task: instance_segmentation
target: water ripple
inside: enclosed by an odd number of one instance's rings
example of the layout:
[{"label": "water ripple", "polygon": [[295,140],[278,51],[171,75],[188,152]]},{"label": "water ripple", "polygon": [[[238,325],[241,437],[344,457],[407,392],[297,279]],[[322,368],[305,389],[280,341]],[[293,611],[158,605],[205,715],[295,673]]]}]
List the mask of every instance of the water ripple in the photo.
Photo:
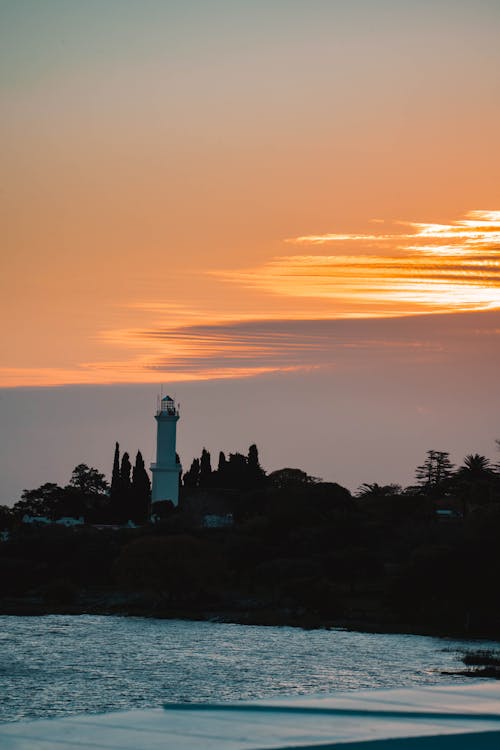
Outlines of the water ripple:
[{"label": "water ripple", "polygon": [[164,702],[200,702],[263,698],[273,696],[442,683],[454,678],[440,674],[442,670],[452,671],[460,666],[460,651],[478,646],[474,643],[418,636],[352,633],[338,630],[307,631],[286,627],[265,627],[213,623],[83,615],[85,616],[0,617],[0,721],[157,706]]}]

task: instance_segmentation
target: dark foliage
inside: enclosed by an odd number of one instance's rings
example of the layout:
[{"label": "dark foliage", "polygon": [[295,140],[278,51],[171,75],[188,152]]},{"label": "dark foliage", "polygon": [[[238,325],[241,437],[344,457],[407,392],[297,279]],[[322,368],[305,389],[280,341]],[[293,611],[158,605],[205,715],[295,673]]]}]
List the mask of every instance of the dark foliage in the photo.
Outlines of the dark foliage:
[{"label": "dark foliage", "polygon": [[199,486],[200,468],[200,463],[199,459],[195,458],[192,462],[190,469],[184,474],[183,480],[183,484],[185,488],[193,489]]},{"label": "dark foliage", "polygon": [[422,489],[429,494],[436,494],[440,492],[446,491],[448,481],[452,475],[453,471],[453,465],[449,458],[449,453],[443,451],[429,450],[425,461],[422,465],[417,467],[415,474],[417,480]]},{"label": "dark foliage", "polygon": [[211,460],[210,453],[204,448],[203,448],[200,460],[199,469],[198,486],[201,488],[209,488],[212,483],[212,475]]},{"label": "dark foliage", "polygon": [[138,524],[143,524],[149,521],[151,500],[151,486],[149,477],[146,471],[142,454],[138,451],[136,457],[135,463],[132,474],[132,480],[130,490],[130,505],[129,514],[131,519]]},{"label": "dark foliage", "polygon": [[110,504],[111,508],[110,511],[112,516],[117,518],[119,515],[119,511],[121,495],[120,466],[120,454],[119,443],[116,441],[112,471],[112,476],[110,488]]},{"label": "dark foliage", "polygon": [[[0,509],[1,527],[9,529],[8,539],[0,543],[0,597],[39,597],[46,607],[77,606],[87,590],[105,590],[111,598],[120,590],[149,602],[145,611],[167,614],[181,611],[198,616],[222,611],[248,621],[311,621],[465,635],[500,636],[500,605],[496,593],[500,571],[500,478],[486,458],[472,453],[455,472],[445,452],[430,451],[418,471],[419,485],[405,489],[393,484],[363,484],[355,497],[336,482],[324,482],[296,468],[284,468],[266,475],[260,464],[256,446],[250,446],[248,454],[220,454],[216,471],[205,448],[185,475],[180,507],[158,502],[152,508],[156,524],[144,524],[150,508],[150,485],[140,451],[132,472],[126,452],[120,464],[117,444],[110,498],[100,473],[80,463],[66,488],[51,483],[25,492],[13,509]],[[144,525],[134,530],[98,530],[89,526],[67,529],[58,527],[36,528],[20,523],[24,514],[57,518],[61,515],[82,515],[92,523],[132,519]],[[235,524],[229,528],[204,528],[202,521],[205,514],[231,515]],[[478,662],[476,668],[497,669],[498,665]]]}]

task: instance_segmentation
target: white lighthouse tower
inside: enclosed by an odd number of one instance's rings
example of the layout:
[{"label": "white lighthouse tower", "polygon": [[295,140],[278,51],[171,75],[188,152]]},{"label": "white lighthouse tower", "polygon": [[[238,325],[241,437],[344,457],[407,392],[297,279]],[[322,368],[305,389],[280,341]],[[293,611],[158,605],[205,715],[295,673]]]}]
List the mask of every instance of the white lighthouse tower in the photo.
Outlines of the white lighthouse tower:
[{"label": "white lighthouse tower", "polygon": [[168,394],[159,401],[158,408],[155,417],[157,424],[157,442],[156,463],[150,464],[153,477],[152,486],[152,503],[169,499],[177,507],[179,498],[179,478],[182,471],[182,467],[176,456],[176,427],[179,416],[179,410],[174,400]]}]

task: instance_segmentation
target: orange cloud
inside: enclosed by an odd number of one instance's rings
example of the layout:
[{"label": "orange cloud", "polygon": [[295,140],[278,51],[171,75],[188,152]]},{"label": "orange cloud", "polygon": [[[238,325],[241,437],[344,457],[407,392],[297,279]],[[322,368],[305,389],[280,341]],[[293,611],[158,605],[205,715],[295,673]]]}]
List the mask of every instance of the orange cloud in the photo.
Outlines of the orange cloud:
[{"label": "orange cloud", "polygon": [[[340,234],[304,235],[286,241],[297,244],[324,245],[328,244],[349,245],[353,251],[330,255],[287,255],[275,258],[255,269],[226,273],[225,278],[244,285],[283,296],[303,298],[320,298],[331,301],[328,317],[372,317],[415,314],[426,312],[443,313],[500,309],[500,211],[471,211],[465,219],[447,224],[425,223],[406,223],[413,231],[402,234]],[[365,254],[366,244],[385,247],[383,254]]]},{"label": "orange cloud", "polygon": [[366,367],[366,363],[383,362],[385,366],[398,362],[438,362],[453,356],[459,364],[463,359],[464,345],[473,357],[498,357],[499,312],[436,317],[432,315],[366,319],[266,320],[238,322],[199,323],[179,327],[155,326],[151,328],[120,330],[118,338],[122,347],[127,340],[131,343],[128,359],[83,363],[72,369],[57,368],[7,369],[0,371],[6,386],[41,386],[73,384],[150,383],[190,381],[252,377],[277,372],[297,372],[321,368],[336,369]]},{"label": "orange cloud", "polygon": [[[0,370],[0,382],[4,387],[104,383],[150,383],[249,377],[274,372],[336,365],[339,350],[403,351],[428,355],[435,354],[441,345],[412,331],[411,338],[368,328],[370,322],[428,314],[491,311],[500,309],[500,211],[472,211],[462,219],[446,224],[405,222],[406,231],[389,233],[304,235],[287,241],[300,245],[338,247],[339,253],[283,255],[247,270],[210,270],[198,273],[195,294],[203,278],[208,293],[191,305],[185,289],[168,301],[153,299],[131,302],[121,323],[98,331],[92,338],[105,354],[61,362],[58,367],[5,367]],[[359,318],[360,328],[345,328],[340,338],[334,324],[357,322]],[[221,280],[231,285],[232,296],[219,300]]]}]

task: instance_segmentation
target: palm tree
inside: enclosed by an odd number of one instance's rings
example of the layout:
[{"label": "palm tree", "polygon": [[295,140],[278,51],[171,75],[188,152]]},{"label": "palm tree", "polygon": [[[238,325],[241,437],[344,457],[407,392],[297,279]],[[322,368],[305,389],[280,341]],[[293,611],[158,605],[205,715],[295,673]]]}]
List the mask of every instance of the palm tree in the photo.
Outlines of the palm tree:
[{"label": "palm tree", "polygon": [[379,498],[397,495],[402,491],[400,485],[392,484],[382,486],[377,483],[364,483],[358,488],[357,497],[362,499],[371,498]]},{"label": "palm tree", "polygon": [[464,459],[463,464],[456,473],[456,487],[458,495],[462,503],[464,517],[468,513],[470,506],[479,505],[491,500],[495,475],[489,459],[476,453],[467,455]]},{"label": "palm tree", "polygon": [[476,453],[467,455],[464,459],[463,465],[459,470],[460,473],[465,474],[469,474],[476,477],[487,475],[491,475],[492,471],[491,463],[489,459]]}]

